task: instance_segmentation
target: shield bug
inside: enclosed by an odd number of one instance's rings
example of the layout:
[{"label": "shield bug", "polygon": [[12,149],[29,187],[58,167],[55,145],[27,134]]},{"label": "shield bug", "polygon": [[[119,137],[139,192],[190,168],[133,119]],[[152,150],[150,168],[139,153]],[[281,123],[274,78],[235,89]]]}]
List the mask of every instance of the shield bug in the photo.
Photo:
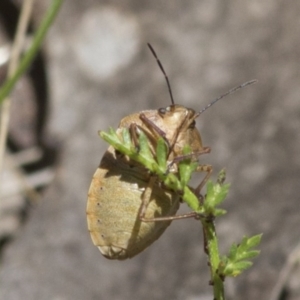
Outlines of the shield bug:
[{"label": "shield bug", "polygon": [[[151,175],[145,167],[120,153],[110,146],[103,156],[99,166],[94,175],[88,192],[87,213],[88,228],[93,242],[106,258],[123,260],[135,256],[158,239],[170,224],[172,220],[186,217],[195,216],[195,214],[176,216],[180,201],[180,194],[166,188]],[[148,138],[151,150],[155,151],[159,136],[164,139],[168,147],[168,161],[171,162],[183,156],[183,149],[185,145],[189,145],[196,159],[200,154],[209,153],[211,148],[203,147],[200,134],[195,125],[195,119],[210,106],[225,96],[255,81],[251,81],[233,89],[213,101],[199,112],[174,103],[173,97],[168,77],[153,48],[148,45],[166,79],[172,105],[156,110],[146,110],[126,116],[121,121],[116,133],[121,135],[124,128],[129,129],[133,137],[143,130]],[[198,170],[206,172],[206,176],[194,191],[198,197],[202,188],[212,172],[211,166],[200,164]]]}]

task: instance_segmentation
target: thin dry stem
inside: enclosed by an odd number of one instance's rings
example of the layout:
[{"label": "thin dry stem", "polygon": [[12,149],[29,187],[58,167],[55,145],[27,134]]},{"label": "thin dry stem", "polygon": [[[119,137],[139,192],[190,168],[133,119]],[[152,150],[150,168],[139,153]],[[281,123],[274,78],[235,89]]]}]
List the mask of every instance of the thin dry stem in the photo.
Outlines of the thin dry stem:
[{"label": "thin dry stem", "polygon": [[290,254],[286,263],[279,274],[279,277],[272,291],[271,295],[270,300],[277,300],[281,299],[280,296],[288,281],[292,275],[293,270],[297,267],[296,266],[300,264],[300,243]]},{"label": "thin dry stem", "polygon": [[[13,45],[9,64],[8,69],[8,77],[12,76],[16,70],[18,66],[20,56],[23,48],[24,40],[25,40],[27,27],[29,22],[32,10],[33,4],[35,0],[25,0],[23,3],[21,13],[18,24],[17,31]],[[5,151],[8,131],[10,112],[10,106],[11,102],[9,97],[5,99],[1,108],[0,141],[0,171],[2,170],[3,162]]]}]

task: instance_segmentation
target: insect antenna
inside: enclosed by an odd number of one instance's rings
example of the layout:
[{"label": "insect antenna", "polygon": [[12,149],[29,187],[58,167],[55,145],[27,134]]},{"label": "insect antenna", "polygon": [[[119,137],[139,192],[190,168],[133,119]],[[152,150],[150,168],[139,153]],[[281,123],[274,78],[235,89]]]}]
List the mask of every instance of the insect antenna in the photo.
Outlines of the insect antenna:
[{"label": "insect antenna", "polygon": [[164,69],[162,64],[157,55],[155,51],[151,45],[152,44],[148,43],[147,44],[149,48],[156,60],[161,70],[165,77],[167,83],[168,89],[170,96],[172,105],[175,105],[174,100],[170,84],[168,77]]},{"label": "insect antenna", "polygon": [[249,85],[255,84],[258,81],[256,80],[253,80],[246,82],[236,87],[235,87],[227,92],[223,94],[217,98],[215,99],[201,110],[201,111],[197,113],[197,117],[214,104],[218,101],[227,96],[237,91],[238,90],[243,88]]}]

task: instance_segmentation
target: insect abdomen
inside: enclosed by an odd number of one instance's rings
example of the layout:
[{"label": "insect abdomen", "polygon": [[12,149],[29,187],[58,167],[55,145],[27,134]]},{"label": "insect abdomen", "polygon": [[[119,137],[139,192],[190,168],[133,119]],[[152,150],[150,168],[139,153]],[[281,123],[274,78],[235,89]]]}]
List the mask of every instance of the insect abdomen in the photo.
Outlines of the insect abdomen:
[{"label": "insect abdomen", "polygon": [[[118,163],[118,159],[113,157],[111,152],[107,151],[104,156],[99,167],[95,173],[89,191],[87,209],[88,226],[93,242],[104,256],[111,259],[124,259],[132,257],[142,251],[160,237],[172,221],[156,222],[142,222],[139,218],[139,211],[141,206],[143,193],[147,186],[149,181],[141,172],[139,169],[133,169],[127,164]],[[152,196],[146,211],[145,218],[151,218],[172,215],[176,214],[179,207],[179,199],[177,195],[160,187],[159,185],[155,185],[152,190]]]}]

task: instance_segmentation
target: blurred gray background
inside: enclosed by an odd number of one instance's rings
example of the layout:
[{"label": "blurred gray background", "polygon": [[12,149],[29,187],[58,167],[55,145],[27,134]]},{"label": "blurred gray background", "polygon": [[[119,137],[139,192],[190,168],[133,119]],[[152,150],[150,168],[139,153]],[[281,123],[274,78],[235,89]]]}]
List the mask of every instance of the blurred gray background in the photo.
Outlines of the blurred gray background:
[{"label": "blurred gray background", "polygon": [[[127,261],[110,261],[104,258],[92,243],[87,229],[85,212],[87,193],[91,179],[107,146],[97,135],[98,130],[117,126],[121,118],[133,112],[164,107],[171,103],[164,78],[145,43],[151,42],[169,75],[176,103],[199,110],[215,98],[231,88],[251,79],[258,79],[258,83],[224,99],[205,112],[197,122],[205,146],[213,148],[211,154],[201,157],[201,161],[214,165],[214,179],[218,171],[225,167],[227,171],[227,180],[232,186],[224,207],[229,213],[217,220],[216,225],[222,252],[226,253],[230,244],[246,235],[264,233],[261,247],[261,255],[255,260],[252,268],[237,278],[226,280],[227,299],[268,299],[289,254],[300,242],[300,206],[299,202],[300,154],[300,35],[300,2],[296,0],[286,1],[174,0],[164,1],[126,0],[120,1],[66,0],[55,24],[48,35],[45,45],[51,97],[49,116],[48,132],[61,143],[61,151],[54,181],[45,192],[41,203],[29,212],[29,218],[3,253],[0,271],[0,297],[7,300],[28,299],[78,300],[109,299],[172,299],[201,300],[212,299],[206,256],[203,251],[202,233],[198,223],[193,220],[174,221],[161,238],[141,254]],[[50,1],[43,0],[35,7],[35,19],[40,19]],[[299,276],[292,284],[289,299],[299,299]]]}]

